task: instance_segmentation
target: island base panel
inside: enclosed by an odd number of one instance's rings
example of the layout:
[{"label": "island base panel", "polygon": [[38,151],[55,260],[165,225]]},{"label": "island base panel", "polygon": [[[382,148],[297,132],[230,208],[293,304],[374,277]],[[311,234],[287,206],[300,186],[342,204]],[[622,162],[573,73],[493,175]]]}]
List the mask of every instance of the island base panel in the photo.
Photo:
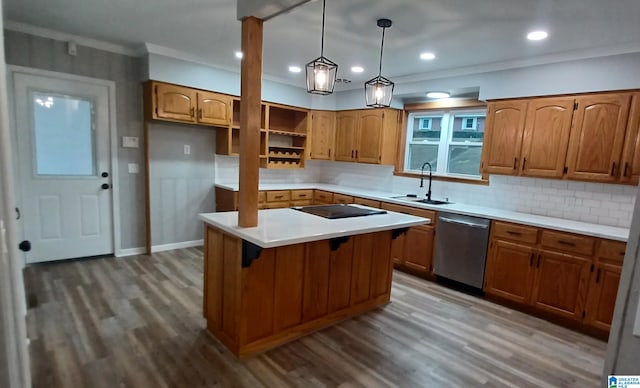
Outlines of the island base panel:
[{"label": "island base panel", "polygon": [[207,322],[207,329],[237,356],[246,356],[269,349],[340,321],[372,310],[389,302],[390,298],[392,267],[391,254],[392,231],[387,231],[351,236],[338,243],[327,240],[263,249],[259,257],[246,266],[242,266],[242,240],[207,224],[205,233],[204,294],[203,312]]}]

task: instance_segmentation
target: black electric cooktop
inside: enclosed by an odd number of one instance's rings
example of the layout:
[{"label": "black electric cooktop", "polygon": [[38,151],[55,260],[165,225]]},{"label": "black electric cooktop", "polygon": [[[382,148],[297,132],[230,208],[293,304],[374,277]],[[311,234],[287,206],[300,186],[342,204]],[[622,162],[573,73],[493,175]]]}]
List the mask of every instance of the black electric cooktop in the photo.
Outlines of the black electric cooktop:
[{"label": "black electric cooktop", "polygon": [[336,219],[354,217],[366,216],[378,214],[384,214],[388,211],[376,209],[368,209],[342,204],[336,205],[320,205],[314,206],[294,207],[293,209],[329,219]]}]

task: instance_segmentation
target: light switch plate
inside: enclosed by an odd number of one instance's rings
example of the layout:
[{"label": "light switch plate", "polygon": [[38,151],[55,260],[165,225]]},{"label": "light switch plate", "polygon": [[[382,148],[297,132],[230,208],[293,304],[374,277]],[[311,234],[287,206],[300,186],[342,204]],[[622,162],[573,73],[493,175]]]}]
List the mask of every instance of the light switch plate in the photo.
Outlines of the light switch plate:
[{"label": "light switch plate", "polygon": [[191,146],[189,145],[184,145],[184,154],[186,155],[190,155],[191,153]]},{"label": "light switch plate", "polygon": [[139,148],[139,139],[140,138],[136,137],[123,136],[122,139],[122,147],[125,148]]},{"label": "light switch plate", "polygon": [[136,163],[129,163],[128,166],[128,172],[131,174],[138,174],[139,172],[139,165]]}]

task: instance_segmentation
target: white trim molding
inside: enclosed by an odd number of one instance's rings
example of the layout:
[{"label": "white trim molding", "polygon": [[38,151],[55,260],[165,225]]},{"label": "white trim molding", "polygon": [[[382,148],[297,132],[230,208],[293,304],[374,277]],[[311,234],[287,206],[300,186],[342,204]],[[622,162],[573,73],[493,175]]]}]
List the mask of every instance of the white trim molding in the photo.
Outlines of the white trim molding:
[{"label": "white trim molding", "polygon": [[138,57],[144,53],[144,50],[136,49],[130,47],[109,42],[85,37],[77,35],[54,30],[25,23],[7,20],[4,24],[4,28],[11,31],[20,32],[32,35],[56,40],[60,41],[73,42],[79,45],[123,55]]},{"label": "white trim molding", "polygon": [[165,251],[185,248],[196,247],[204,245],[204,239],[188,241],[183,242],[166,244],[159,245],[155,245],[150,248],[152,253]]},{"label": "white trim molding", "polygon": [[134,256],[139,255],[146,254],[146,247],[139,247],[135,248],[129,248],[121,249],[117,250],[115,254],[113,255],[116,257],[121,257]]}]

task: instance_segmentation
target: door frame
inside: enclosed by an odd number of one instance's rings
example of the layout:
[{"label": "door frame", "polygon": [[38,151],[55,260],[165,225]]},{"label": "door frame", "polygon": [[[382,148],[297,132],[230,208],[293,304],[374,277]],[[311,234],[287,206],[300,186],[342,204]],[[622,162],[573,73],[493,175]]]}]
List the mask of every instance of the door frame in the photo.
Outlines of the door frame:
[{"label": "door frame", "polygon": [[[71,74],[13,65],[8,65],[7,67],[10,120],[12,147],[17,150],[17,135],[14,75],[19,73],[29,75],[56,78],[69,81],[78,81],[106,87],[108,92],[109,112],[108,123],[109,131],[109,162],[111,170],[112,184],[112,234],[114,251],[113,255],[117,257],[121,255],[121,237],[119,181],[118,158],[118,144],[116,102],[116,85],[114,81],[82,76]],[[18,163],[14,154],[14,174],[17,178],[15,190],[17,206],[21,207],[22,195],[19,182],[21,176],[17,173]],[[20,234],[24,236],[23,222],[19,222],[18,229]]]}]

